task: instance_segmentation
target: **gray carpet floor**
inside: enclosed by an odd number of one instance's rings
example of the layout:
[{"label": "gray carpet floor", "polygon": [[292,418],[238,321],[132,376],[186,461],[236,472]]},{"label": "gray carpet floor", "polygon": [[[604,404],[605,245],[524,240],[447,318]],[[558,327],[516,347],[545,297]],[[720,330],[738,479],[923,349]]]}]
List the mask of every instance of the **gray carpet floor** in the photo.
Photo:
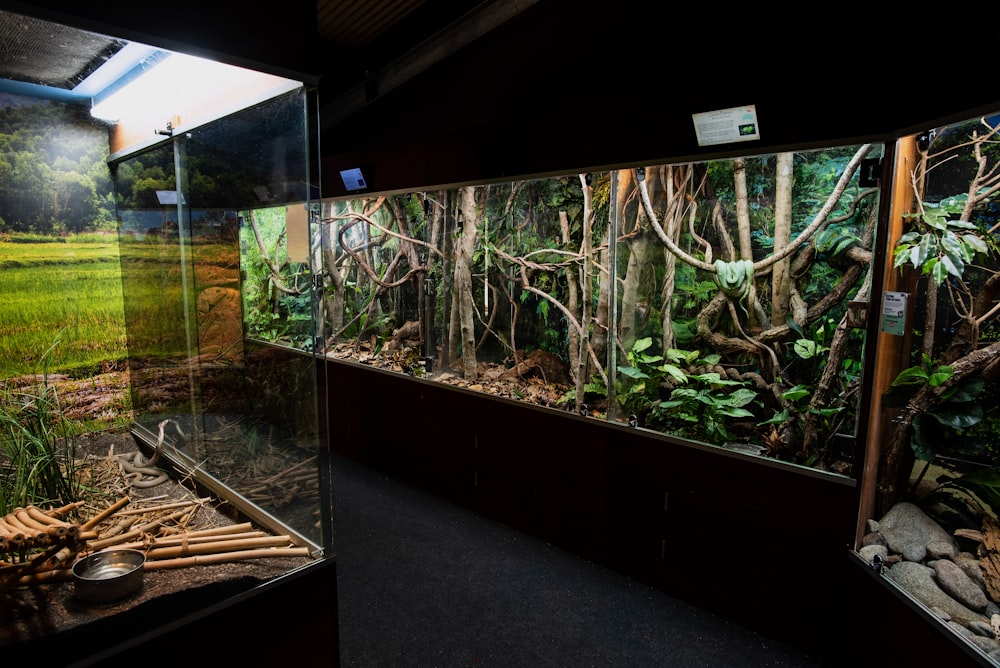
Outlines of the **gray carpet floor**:
[{"label": "gray carpet floor", "polygon": [[341,658],[343,668],[416,667],[580,668],[587,667],[762,667],[831,668],[831,661],[807,655],[572,554],[345,459],[334,458],[334,550],[337,560]]}]

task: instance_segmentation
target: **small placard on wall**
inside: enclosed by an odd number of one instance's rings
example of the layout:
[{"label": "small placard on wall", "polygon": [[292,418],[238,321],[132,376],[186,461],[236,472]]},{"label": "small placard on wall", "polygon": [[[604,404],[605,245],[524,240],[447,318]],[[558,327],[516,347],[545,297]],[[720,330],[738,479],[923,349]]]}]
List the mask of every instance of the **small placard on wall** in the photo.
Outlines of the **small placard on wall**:
[{"label": "small placard on wall", "polygon": [[308,219],[305,205],[298,204],[286,207],[286,234],[288,261],[302,263],[308,262],[309,256]]},{"label": "small placard on wall", "polygon": [[758,122],[754,105],[744,106],[692,114],[693,121],[699,146],[707,146],[721,144],[756,140],[760,139]]},{"label": "small placard on wall", "polygon": [[908,293],[898,292],[885,292],[883,299],[881,330],[886,333],[901,336],[905,333]]}]

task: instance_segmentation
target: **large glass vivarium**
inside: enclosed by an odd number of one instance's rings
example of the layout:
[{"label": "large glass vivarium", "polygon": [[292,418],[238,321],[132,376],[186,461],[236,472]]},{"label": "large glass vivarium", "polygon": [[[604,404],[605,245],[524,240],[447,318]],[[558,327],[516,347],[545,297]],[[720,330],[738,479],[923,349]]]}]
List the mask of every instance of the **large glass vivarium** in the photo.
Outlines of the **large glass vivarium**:
[{"label": "large glass vivarium", "polygon": [[865,145],[683,165],[655,165],[604,172],[324,202],[314,246],[322,257],[324,294],[319,324],[329,356],[383,367],[518,400],[649,430],[688,442],[838,473],[849,473],[856,440],[866,313],[879,199],[876,186],[862,183],[862,164],[880,159],[882,147]]},{"label": "large glass vivarium", "polygon": [[[113,165],[120,229],[120,245],[136,432],[152,446],[161,447],[205,482],[224,486],[246,514],[319,546],[328,537],[321,527],[317,454],[319,439],[315,360],[303,347],[311,342],[313,305],[308,253],[310,191],[308,169],[307,94],[299,90],[174,137],[164,143]],[[273,299],[283,305],[267,324],[270,341],[254,338],[261,329],[258,320],[245,322],[247,298]],[[265,255],[275,273],[263,277],[268,288],[260,288],[255,248],[248,251],[248,238],[271,244]],[[289,238],[303,239],[302,257],[291,257],[284,250]],[[260,229],[272,230],[281,227],[281,253]],[[281,282],[282,271],[296,277],[287,284]]]}]

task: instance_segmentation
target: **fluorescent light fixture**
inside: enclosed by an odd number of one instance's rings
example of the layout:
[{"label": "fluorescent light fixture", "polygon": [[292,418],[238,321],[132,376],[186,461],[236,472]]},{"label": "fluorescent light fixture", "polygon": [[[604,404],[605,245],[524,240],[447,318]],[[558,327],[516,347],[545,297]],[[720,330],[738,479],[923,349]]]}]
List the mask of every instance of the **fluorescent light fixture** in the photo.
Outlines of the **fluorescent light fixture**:
[{"label": "fluorescent light fixture", "polygon": [[301,83],[262,73],[183,54],[171,53],[107,95],[94,96],[91,112],[92,117],[114,122],[133,114],[154,112],[166,120],[186,109],[190,109],[195,105],[207,105],[224,101],[226,107],[231,108],[237,103],[247,105],[268,98],[258,95],[252,100],[241,99],[248,87],[258,86],[262,78],[274,79],[274,89],[269,91],[271,96],[299,87]]}]

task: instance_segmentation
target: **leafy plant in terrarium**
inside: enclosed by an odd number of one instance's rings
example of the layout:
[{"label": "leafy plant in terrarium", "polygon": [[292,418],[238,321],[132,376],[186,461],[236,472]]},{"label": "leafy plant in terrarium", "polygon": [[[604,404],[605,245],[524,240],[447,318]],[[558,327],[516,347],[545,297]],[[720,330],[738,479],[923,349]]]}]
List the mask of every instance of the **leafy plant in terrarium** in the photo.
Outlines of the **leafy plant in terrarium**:
[{"label": "leafy plant in terrarium", "polygon": [[698,354],[675,350],[666,351],[672,361],[666,362],[663,356],[651,351],[654,340],[650,337],[645,337],[637,340],[627,354],[626,363],[618,366],[618,372],[621,379],[617,392],[618,400],[624,411],[638,416],[643,421],[654,405],[660,398],[660,383],[668,378],[677,383],[687,383],[687,376],[677,363],[694,361]]},{"label": "leafy plant in terrarium", "polygon": [[975,233],[978,229],[974,223],[961,220],[950,220],[949,217],[962,214],[967,200],[967,195],[963,194],[945,198],[940,203],[923,202],[919,213],[904,214],[904,218],[918,222],[918,230],[907,232],[899,238],[894,253],[894,269],[910,263],[922,273],[931,275],[938,284],[943,284],[949,275],[961,280],[967,264],[971,263],[976,253],[988,253],[988,247],[982,238]]},{"label": "leafy plant in terrarium", "polygon": [[[728,424],[731,420],[752,417],[753,413],[744,408],[758,396],[746,382],[727,378],[715,371],[693,374],[685,370],[695,364],[714,366],[722,359],[717,353],[702,357],[700,351],[668,350],[662,355],[651,352],[652,337],[637,340],[627,355],[628,364],[618,367],[619,374],[624,377],[618,395],[623,410],[636,417],[646,426],[689,438],[720,444],[732,439]],[[665,389],[671,390],[665,401],[661,396]]]},{"label": "leafy plant in terrarium", "polygon": [[650,412],[649,421],[661,425],[664,431],[686,437],[720,445],[734,439],[729,426],[732,420],[751,418],[755,415],[745,407],[756,400],[757,392],[749,388],[746,382],[723,377],[717,371],[687,375],[691,385],[673,389],[668,400],[655,404]]},{"label": "leafy plant in terrarium", "polygon": [[[942,402],[936,407],[914,417],[910,444],[916,458],[925,464],[913,484],[913,490],[917,489],[933,462],[941,456],[964,457],[975,455],[984,445],[976,439],[965,438],[970,430],[981,422],[984,414],[980,399],[985,387],[982,378],[972,378],[949,387],[945,386],[953,374],[952,366],[935,364],[928,355],[923,354],[920,364],[907,368],[897,375],[886,398],[886,405],[897,405],[901,397],[907,397],[922,386],[946,387],[942,393]],[[918,501],[922,507],[946,525],[969,526],[982,511],[984,507],[995,515],[1000,508],[1000,471],[995,467],[978,467],[973,472],[956,476],[944,475],[936,481],[940,484]]]}]

